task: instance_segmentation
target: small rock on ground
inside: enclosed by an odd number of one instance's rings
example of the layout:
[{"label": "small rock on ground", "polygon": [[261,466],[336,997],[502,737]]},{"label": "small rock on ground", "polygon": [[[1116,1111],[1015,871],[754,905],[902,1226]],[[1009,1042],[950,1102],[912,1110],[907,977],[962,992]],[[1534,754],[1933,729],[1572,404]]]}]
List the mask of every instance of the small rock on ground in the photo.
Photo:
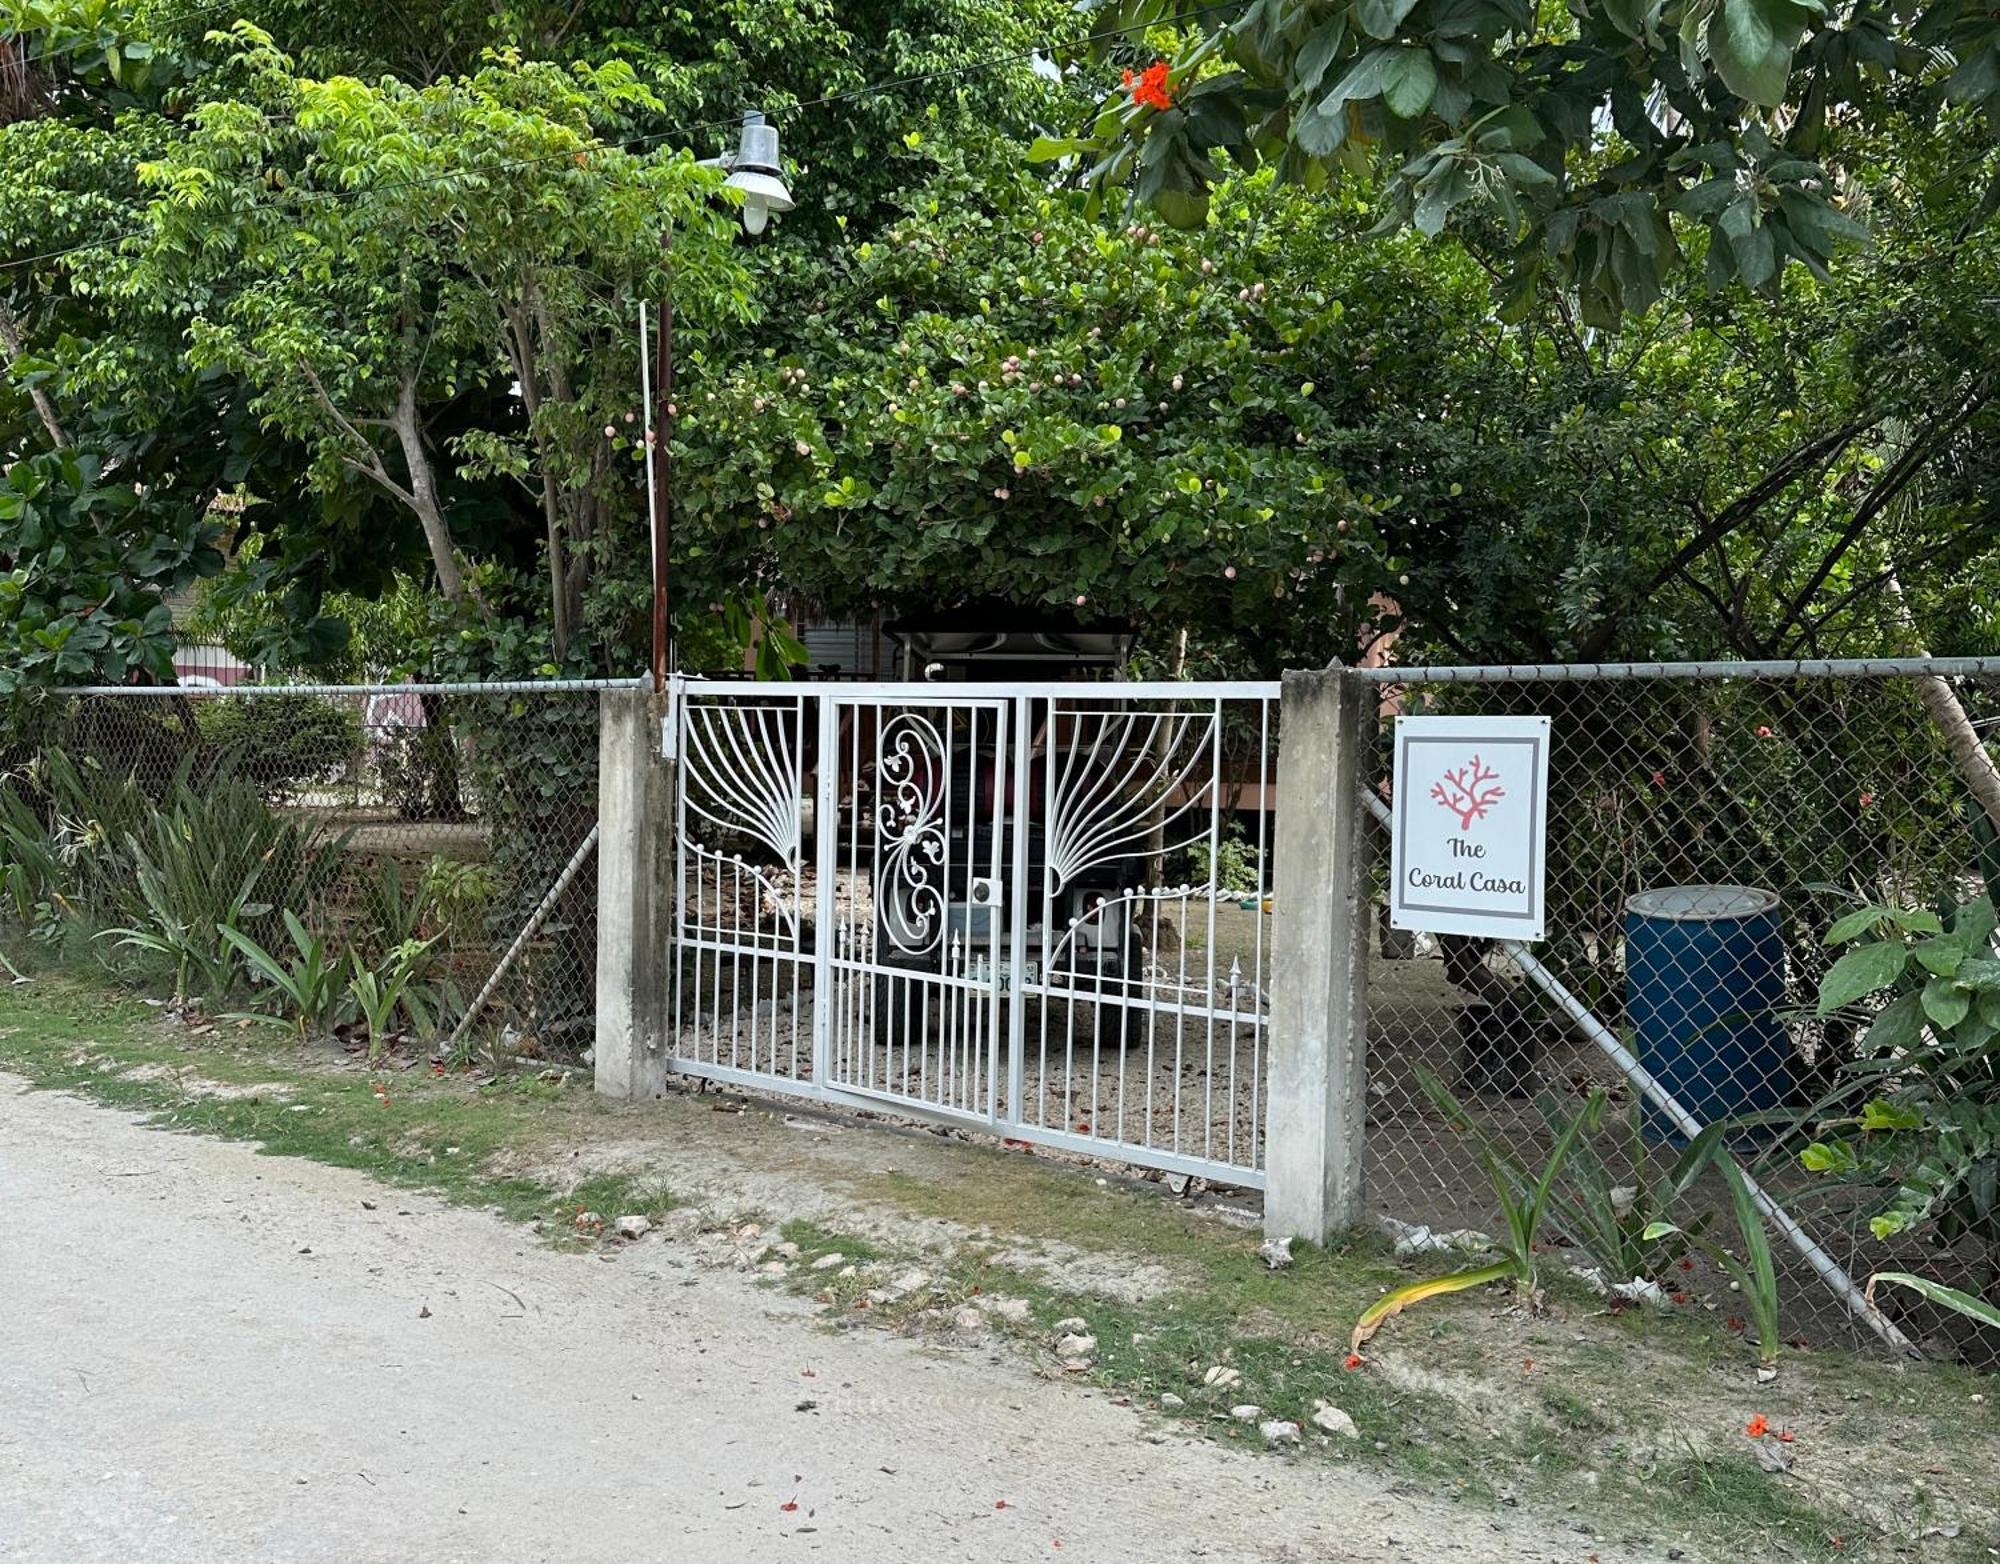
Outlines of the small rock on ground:
[{"label": "small rock on ground", "polygon": [[1004,1297],[981,1296],[976,1305],[1009,1324],[1026,1324],[1031,1316],[1030,1305],[1026,1299]]},{"label": "small rock on ground", "polygon": [[1300,1429],[1297,1423],[1287,1420],[1271,1420],[1260,1423],[1260,1433],[1267,1446],[1296,1445],[1300,1439]]},{"label": "small rock on ground", "polygon": [[959,1334],[976,1337],[984,1334],[988,1323],[986,1315],[976,1308],[970,1307],[963,1307],[955,1312],[953,1323],[954,1328]]},{"label": "small rock on ground", "polygon": [[1294,1258],[1291,1251],[1292,1240],[1288,1238],[1268,1240],[1260,1247],[1259,1254],[1264,1264],[1271,1270],[1278,1270],[1291,1266]]},{"label": "small rock on ground", "polygon": [[923,1290],[930,1285],[930,1278],[927,1273],[919,1269],[913,1269],[902,1274],[891,1283],[888,1290],[892,1297],[899,1298],[906,1297]]},{"label": "small rock on ground", "polygon": [[1072,1333],[1062,1337],[1055,1343],[1056,1354],[1066,1360],[1089,1359],[1097,1350],[1097,1341],[1094,1335]]},{"label": "small rock on ground", "polygon": [[1215,1365],[1208,1369],[1204,1377],[1204,1384],[1210,1387],[1223,1389],[1232,1388],[1242,1383],[1242,1377],[1239,1371],[1227,1365]]},{"label": "small rock on ground", "polygon": [[1056,1322],[1053,1328],[1054,1333],[1058,1335],[1087,1333],[1089,1329],[1088,1323],[1084,1318],[1072,1316]]},{"label": "small rock on ground", "polygon": [[1159,1405],[1162,1411],[1177,1411],[1185,1407],[1185,1401],[1176,1394],[1170,1392],[1162,1394],[1159,1398]]},{"label": "small rock on ground", "polygon": [[1235,1406],[1230,1409],[1230,1416],[1237,1421],[1246,1423],[1256,1421],[1262,1416],[1262,1408],[1254,1404],[1243,1404]]},{"label": "small rock on ground", "polygon": [[823,1255],[813,1262],[811,1269],[815,1271],[826,1271],[836,1269],[846,1263],[845,1256],[837,1252]]},{"label": "small rock on ground", "polygon": [[1322,1401],[1317,1403],[1312,1419],[1313,1425],[1324,1432],[1355,1440],[1360,1439],[1359,1431],[1351,1416],[1344,1410]]},{"label": "small rock on ground", "polygon": [[622,1239],[635,1240],[643,1237],[652,1230],[653,1225],[647,1216],[640,1214],[629,1214],[618,1217],[615,1224],[615,1231]]}]

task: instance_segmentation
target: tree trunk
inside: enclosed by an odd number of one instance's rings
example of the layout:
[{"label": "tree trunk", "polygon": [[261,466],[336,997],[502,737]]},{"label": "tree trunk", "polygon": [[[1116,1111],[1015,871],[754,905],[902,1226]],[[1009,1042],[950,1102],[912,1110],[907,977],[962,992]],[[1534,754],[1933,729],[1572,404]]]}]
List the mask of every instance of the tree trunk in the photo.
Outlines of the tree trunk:
[{"label": "tree trunk", "polygon": [[[39,386],[29,387],[29,394],[39,417],[54,446],[58,448],[67,448],[71,443],[59,421],[51,401]],[[0,346],[4,346],[10,360],[25,356],[25,345],[17,321],[4,301],[0,301]]]},{"label": "tree trunk", "polygon": [[[547,444],[538,422],[542,404],[539,357],[535,349],[533,330],[526,305],[502,302],[511,337],[510,351],[537,456],[547,551],[547,571],[550,585],[553,651],[559,663],[567,656],[572,630],[571,598],[559,493]],[[524,295],[533,297],[533,283],[531,278],[523,283]]]},{"label": "tree trunk", "polygon": [[410,493],[430,550],[442,595],[456,604],[467,596],[464,580],[451,544],[448,527],[439,505],[429,452],[425,449],[414,372],[406,372],[400,384],[397,406],[391,423],[401,445],[410,479]]},{"label": "tree trunk", "polygon": [[[1917,678],[1917,695],[1945,738],[1957,772],[1996,830],[2000,833],[2000,769],[1981,741],[1962,703],[1945,678],[1926,674]],[[1917,628],[1896,572],[1890,571],[1885,588],[1903,632],[1905,654],[1922,657],[1930,655]]]}]

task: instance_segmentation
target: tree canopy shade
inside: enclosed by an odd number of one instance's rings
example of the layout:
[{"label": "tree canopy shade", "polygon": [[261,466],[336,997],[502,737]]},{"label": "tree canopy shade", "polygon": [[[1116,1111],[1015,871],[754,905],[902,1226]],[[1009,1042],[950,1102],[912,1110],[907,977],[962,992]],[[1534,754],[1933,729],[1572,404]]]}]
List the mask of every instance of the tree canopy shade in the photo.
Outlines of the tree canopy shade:
[{"label": "tree canopy shade", "polygon": [[1096,0],[1087,10],[1103,34],[1096,52],[1140,63],[1165,39],[1173,57],[1163,90],[1136,96],[1129,82],[1109,95],[1085,134],[1041,143],[1041,157],[1080,157],[1097,193],[1129,192],[1176,224],[1199,224],[1226,165],[1274,164],[1279,179],[1317,189],[1338,178],[1382,172],[1381,226],[1484,231],[1481,240],[1511,250],[1514,310],[1547,271],[1575,292],[1585,321],[1607,325],[1658,300],[1677,260],[1691,248],[1712,282],[1773,289],[1793,260],[1823,279],[1838,247],[1865,238],[1839,156],[1842,139],[1890,119],[1946,121],[1965,149],[1952,178],[1985,181],[1980,221],[2000,202],[1992,155],[2000,119],[2000,13],[1983,0],[1365,0]]}]

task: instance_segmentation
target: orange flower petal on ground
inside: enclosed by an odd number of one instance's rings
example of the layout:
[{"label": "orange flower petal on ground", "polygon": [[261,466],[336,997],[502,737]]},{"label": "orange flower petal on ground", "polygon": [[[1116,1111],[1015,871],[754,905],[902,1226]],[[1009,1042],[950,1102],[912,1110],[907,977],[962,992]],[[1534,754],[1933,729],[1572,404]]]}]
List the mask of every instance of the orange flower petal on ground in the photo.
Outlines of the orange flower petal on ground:
[{"label": "orange flower petal on ground", "polygon": [[1745,1428],[1746,1436],[1753,1438],[1763,1438],[1769,1431],[1769,1426],[1766,1418],[1763,1414],[1759,1413],[1752,1416]]}]

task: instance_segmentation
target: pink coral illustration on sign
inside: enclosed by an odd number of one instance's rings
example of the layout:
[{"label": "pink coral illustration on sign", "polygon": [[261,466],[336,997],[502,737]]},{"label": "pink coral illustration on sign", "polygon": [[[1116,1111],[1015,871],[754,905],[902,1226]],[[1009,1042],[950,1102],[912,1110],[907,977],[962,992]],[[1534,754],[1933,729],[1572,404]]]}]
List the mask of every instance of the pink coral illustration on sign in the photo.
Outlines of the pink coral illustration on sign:
[{"label": "pink coral illustration on sign", "polygon": [[1469,831],[1474,822],[1485,818],[1495,804],[1507,795],[1498,783],[1498,770],[1486,765],[1476,753],[1467,765],[1444,772],[1443,778],[1431,788],[1431,798],[1458,817],[1461,831]]}]

